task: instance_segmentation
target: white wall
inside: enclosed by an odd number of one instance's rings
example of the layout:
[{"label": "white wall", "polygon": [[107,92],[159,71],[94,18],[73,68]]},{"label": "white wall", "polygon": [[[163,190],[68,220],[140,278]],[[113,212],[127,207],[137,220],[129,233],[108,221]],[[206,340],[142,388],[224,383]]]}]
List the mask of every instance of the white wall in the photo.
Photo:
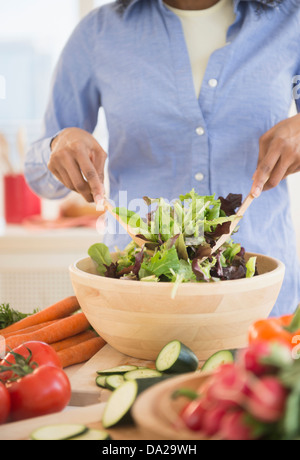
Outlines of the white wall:
[{"label": "white wall", "polygon": [[[32,36],[32,30],[30,30],[30,25],[28,21],[31,16],[36,18],[37,14],[33,14],[33,8],[37,0],[26,0],[26,8],[23,0],[14,0],[14,6],[5,0],[0,0],[1,12],[0,25],[1,23],[0,37],[3,41],[6,33],[7,38],[20,37],[22,32],[26,39]],[[291,198],[292,214],[292,219],[296,229],[298,244],[298,251],[300,257],[300,214],[299,209],[300,187],[300,172],[289,177],[289,182]],[[63,45],[68,36],[75,25],[76,19],[76,11],[74,11],[74,16],[60,20],[59,35],[56,28],[55,35],[56,39],[55,44],[55,51],[58,52]],[[68,0],[67,4],[76,3],[78,6],[78,20],[89,12],[93,7],[97,7],[109,2],[112,0]],[[21,9],[15,9],[13,14],[15,27],[11,27],[7,15],[5,20],[5,11],[9,12],[11,8],[14,8],[16,1],[23,9],[21,14],[15,13]],[[39,46],[44,46],[47,41],[49,33],[41,29],[42,25],[40,20],[40,25],[37,33],[42,30],[42,41],[36,39]],[[0,172],[0,224],[3,214],[3,197],[1,171]],[[105,137],[105,128],[98,127],[97,132],[98,137]],[[38,13],[43,19],[45,16],[45,8],[44,1],[41,9]],[[53,15],[58,6],[58,0],[50,0],[53,5]],[[22,21],[18,26],[17,18]],[[27,12],[29,14],[29,18],[25,16]],[[294,114],[293,108],[290,115]],[[52,208],[49,202],[48,207]]]}]

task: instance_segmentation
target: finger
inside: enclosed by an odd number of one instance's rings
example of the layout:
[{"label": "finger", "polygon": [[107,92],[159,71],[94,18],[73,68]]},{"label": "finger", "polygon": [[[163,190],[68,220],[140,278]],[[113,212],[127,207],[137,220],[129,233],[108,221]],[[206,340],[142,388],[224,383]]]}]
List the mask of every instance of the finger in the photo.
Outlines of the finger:
[{"label": "finger", "polygon": [[283,180],[286,175],[288,170],[289,165],[290,164],[285,161],[281,157],[275,166],[267,182],[265,183],[264,188],[265,191],[274,188]]},{"label": "finger", "polygon": [[75,160],[74,162],[72,158],[71,160],[66,160],[65,164],[66,166],[66,172],[72,184],[72,189],[84,197],[87,202],[92,202],[93,198],[90,187],[88,183],[84,178],[82,174],[79,166]]},{"label": "finger", "polygon": [[294,162],[296,163],[291,164],[287,170],[285,174],[285,175],[284,179],[288,177],[289,175],[294,174],[300,172],[300,166],[298,162]]},{"label": "finger", "polygon": [[251,190],[251,194],[255,197],[259,196],[263,190],[266,183],[269,179],[275,166],[276,165],[280,155],[280,149],[276,146],[272,144],[265,155],[260,154],[260,158],[261,158],[258,162],[257,168],[254,174],[253,178],[253,182]]},{"label": "finger", "polygon": [[75,190],[74,186],[69,176],[67,171],[65,169],[61,168],[58,174],[59,175],[61,179],[60,180],[67,188],[73,191],[75,191]]},{"label": "finger", "polygon": [[52,173],[63,185],[71,190],[74,190],[72,182],[69,177],[63,169],[64,168],[60,168],[60,170],[59,170],[52,168],[51,171]]},{"label": "finger", "polygon": [[102,196],[104,187],[103,185],[104,175],[104,171],[99,171],[99,174],[93,163],[89,157],[90,156],[82,155],[77,159],[80,168],[90,188],[90,191],[94,199],[98,196]]},{"label": "finger", "polygon": [[95,201],[96,203],[103,199],[105,197],[105,193],[104,180],[105,179],[104,174],[105,164],[107,159],[107,155],[105,151],[101,149],[101,151],[99,151],[95,152],[94,161],[94,165],[101,183],[101,193],[97,195],[95,195]]}]

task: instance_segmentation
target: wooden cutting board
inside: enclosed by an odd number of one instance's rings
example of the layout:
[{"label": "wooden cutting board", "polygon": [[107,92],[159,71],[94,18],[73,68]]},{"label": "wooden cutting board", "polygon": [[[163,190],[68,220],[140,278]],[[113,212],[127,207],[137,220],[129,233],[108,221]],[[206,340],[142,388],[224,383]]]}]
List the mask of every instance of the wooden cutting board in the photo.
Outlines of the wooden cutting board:
[{"label": "wooden cutting board", "polygon": [[[102,430],[103,428],[101,421],[105,403],[99,403],[91,406],[76,408],[70,408],[60,413],[24,420],[26,421],[15,422],[4,425],[0,427],[0,440],[28,440],[32,431],[43,426],[54,424],[69,423],[75,423],[87,425],[90,428],[98,429]],[[112,440],[155,440],[156,436],[148,436],[147,434],[143,434],[136,426],[129,426],[116,429],[107,430],[112,438]]]},{"label": "wooden cutting board", "polygon": [[70,380],[72,388],[72,396],[70,406],[84,406],[107,401],[107,400],[111,393],[109,390],[102,389],[96,385],[95,380],[97,376],[97,371],[122,365],[130,365],[143,366],[155,369],[155,362],[153,361],[140,360],[123,354],[114,349],[110,345],[106,345],[86,363],[79,368],[76,372],[71,375]]}]

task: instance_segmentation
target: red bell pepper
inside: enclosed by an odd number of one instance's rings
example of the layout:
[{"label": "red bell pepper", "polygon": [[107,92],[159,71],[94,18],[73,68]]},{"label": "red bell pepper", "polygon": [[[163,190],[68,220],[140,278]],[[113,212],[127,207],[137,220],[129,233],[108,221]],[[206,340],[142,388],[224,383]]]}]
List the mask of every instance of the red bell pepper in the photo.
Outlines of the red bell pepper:
[{"label": "red bell pepper", "polygon": [[300,336],[300,304],[294,314],[277,317],[273,317],[256,321],[250,327],[248,333],[248,338],[249,344],[256,342],[261,342],[265,341],[270,342],[279,342],[287,345],[290,349],[294,348],[297,341],[295,340],[296,336]]}]

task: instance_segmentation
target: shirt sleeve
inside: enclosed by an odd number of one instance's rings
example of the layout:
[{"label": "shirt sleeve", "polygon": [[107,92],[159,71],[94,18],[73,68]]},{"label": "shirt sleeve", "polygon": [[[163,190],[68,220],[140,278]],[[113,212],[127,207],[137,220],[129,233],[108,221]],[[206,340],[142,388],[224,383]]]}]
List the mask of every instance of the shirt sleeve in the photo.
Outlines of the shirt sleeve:
[{"label": "shirt sleeve", "polygon": [[93,67],[93,50],[95,45],[96,29],[96,9],[81,21],[74,31],[63,50],[55,70],[52,80],[49,100],[44,118],[42,134],[40,138],[30,146],[25,159],[25,177],[30,187],[39,195],[45,198],[52,199],[64,198],[70,191],[54,177],[47,167],[51,152],[50,145],[51,141],[59,132],[68,127],[77,127],[92,133],[96,127],[101,100],[100,91],[96,84]]},{"label": "shirt sleeve", "polygon": [[294,77],[293,82],[294,86],[293,89],[293,93],[296,104],[297,110],[299,114],[300,112],[300,71],[299,69],[299,74]]}]

